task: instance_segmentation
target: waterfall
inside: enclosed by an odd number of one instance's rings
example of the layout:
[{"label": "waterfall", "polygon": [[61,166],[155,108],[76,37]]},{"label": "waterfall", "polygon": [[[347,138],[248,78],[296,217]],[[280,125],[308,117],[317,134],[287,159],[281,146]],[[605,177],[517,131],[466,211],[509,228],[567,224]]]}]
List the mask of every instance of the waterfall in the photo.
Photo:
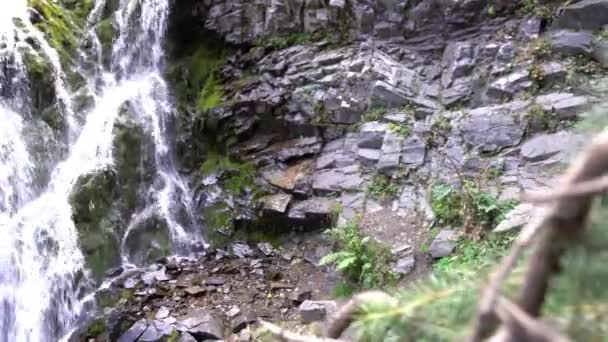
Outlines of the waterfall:
[{"label": "waterfall", "polygon": [[[187,251],[187,246],[201,239],[196,227],[187,185],[176,170],[169,141],[173,109],[167,86],[162,76],[164,54],[162,47],[169,10],[169,0],[122,0],[114,17],[118,25],[118,37],[112,51],[112,64],[110,70],[104,70],[98,64],[94,73],[87,73],[86,86],[96,104],[79,119],[72,109],[72,94],[66,89],[58,55],[30,21],[26,0],[11,0],[0,13],[0,65],[6,65],[0,71],[0,229],[3,235],[0,241],[0,342],[21,342],[56,341],[74,328],[82,314],[92,309],[91,294],[95,291],[79,243],[78,231],[73,219],[69,198],[80,177],[113,167],[113,129],[120,119],[120,107],[128,101],[138,123],[153,143],[155,169],[152,183],[142,196],[144,205],[139,207],[122,230],[120,257],[126,264],[133,262],[124,244],[130,235],[146,227],[139,224],[152,216],[164,220],[169,231],[174,253]],[[26,94],[27,85],[20,45],[26,45],[25,36],[33,37],[40,45],[39,53],[51,62],[55,73],[57,99],[68,124],[67,154],[54,166],[42,191],[34,191],[31,183],[33,163],[22,128],[33,120],[28,104],[13,100]],[[89,38],[93,41],[96,63],[101,64],[99,43],[93,29],[105,4],[105,0],[96,0],[89,18]],[[79,59],[85,58],[85,53],[79,52]]]}]

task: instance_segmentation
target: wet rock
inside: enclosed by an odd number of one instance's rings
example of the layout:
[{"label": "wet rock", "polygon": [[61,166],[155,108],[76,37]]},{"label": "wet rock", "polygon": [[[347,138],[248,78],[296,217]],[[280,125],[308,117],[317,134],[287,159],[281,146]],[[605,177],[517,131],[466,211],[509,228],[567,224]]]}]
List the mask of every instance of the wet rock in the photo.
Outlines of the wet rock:
[{"label": "wet rock", "polygon": [[236,256],[242,258],[249,257],[253,255],[254,253],[253,249],[248,245],[247,244],[239,243],[233,243],[230,247],[232,253]]},{"label": "wet rock", "polygon": [[143,282],[147,285],[151,285],[171,279],[165,272],[165,268],[161,268],[160,270],[150,272],[143,274],[141,278]]},{"label": "wet rock", "polygon": [[330,315],[337,310],[337,305],[335,301],[317,301],[305,300],[299,307],[299,312],[303,323],[309,323],[317,321],[321,321],[325,319],[329,315]]},{"label": "wet rock", "polygon": [[434,258],[439,258],[444,257],[449,255],[453,252],[456,247],[456,243],[458,236],[455,230],[443,229],[435,237],[432,242],[429,249],[429,254]]},{"label": "wet rock", "polygon": [[212,340],[221,340],[223,337],[223,327],[222,322],[209,312],[203,309],[199,309],[189,313],[178,321],[178,329],[182,331],[191,334],[197,341]]},{"label": "wet rock", "polygon": [[175,329],[175,328],[170,325],[158,320],[154,320],[149,324],[147,328],[137,341],[146,342],[158,342],[163,340],[171,335]]},{"label": "wet rock", "polygon": [[561,29],[584,30],[594,31],[600,29],[605,25],[608,24],[608,1],[604,0],[584,0],[579,2],[566,6],[561,10],[553,25],[554,28]]},{"label": "wet rock", "polygon": [[553,52],[569,56],[580,55],[590,55],[592,51],[592,44],[593,36],[591,32],[581,31],[560,30],[552,33],[550,37]]},{"label": "wet rock", "polygon": [[146,319],[141,319],[134,324],[123,334],[119,337],[118,342],[136,342],[144,333],[148,327],[148,323]]},{"label": "wet rock", "polygon": [[274,250],[273,246],[269,243],[258,243],[257,246],[260,251],[266,256],[269,256],[273,254],[275,250]]},{"label": "wet rock", "polygon": [[263,204],[263,209],[267,211],[277,212],[280,213],[284,213],[292,199],[292,195],[288,194],[276,194],[272,195],[266,196],[260,200]]},{"label": "wet rock", "polygon": [[118,267],[111,268],[106,271],[105,274],[108,277],[114,277],[120,275],[123,271],[124,270],[122,266],[116,266]]}]

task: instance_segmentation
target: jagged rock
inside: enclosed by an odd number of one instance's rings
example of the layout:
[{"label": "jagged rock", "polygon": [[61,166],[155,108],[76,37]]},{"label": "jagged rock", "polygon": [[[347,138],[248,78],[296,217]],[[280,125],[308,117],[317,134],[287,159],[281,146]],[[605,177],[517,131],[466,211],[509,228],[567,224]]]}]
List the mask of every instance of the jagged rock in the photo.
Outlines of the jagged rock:
[{"label": "jagged rock", "polygon": [[533,224],[535,219],[536,220],[540,219],[543,215],[544,209],[529,203],[524,203],[519,205],[512,210],[506,215],[504,220],[499,223],[493,231],[496,232],[506,232],[518,229],[520,229],[527,224]]},{"label": "jagged rock", "polygon": [[517,145],[523,137],[524,131],[522,125],[516,121],[513,115],[504,115],[510,111],[510,108],[503,106],[496,106],[494,107],[488,107],[478,108],[472,111],[460,122],[459,129],[462,133],[464,141],[470,146],[477,149],[482,152],[494,152],[504,148]]},{"label": "jagged rock", "polygon": [[293,218],[304,219],[311,216],[326,216],[330,214],[335,208],[338,202],[334,199],[330,198],[319,197],[315,197],[304,201],[299,202],[294,204],[289,212],[288,217]]},{"label": "jagged rock", "polygon": [[266,256],[269,256],[273,254],[275,250],[271,244],[269,243],[258,243],[257,246],[260,251]]},{"label": "jagged rock", "polygon": [[123,334],[122,334],[118,340],[118,342],[136,342],[148,328],[148,323],[146,319],[141,319],[134,324]]},{"label": "jagged rock", "polygon": [[253,249],[248,245],[243,243],[233,243],[230,247],[232,253],[236,256],[242,258],[249,257],[253,255],[254,253]]},{"label": "jagged rock", "polygon": [[387,125],[382,123],[376,122],[367,122],[362,125],[359,135],[359,139],[356,145],[361,149],[379,149],[382,147],[385,134],[387,129]]},{"label": "jagged rock", "polygon": [[412,246],[408,245],[404,245],[391,251],[394,257],[397,261],[393,264],[392,271],[399,275],[404,276],[410,273],[414,270],[415,266],[415,257],[413,253]]},{"label": "jagged rock", "polygon": [[257,318],[252,314],[249,313],[245,314],[241,314],[232,319],[231,324],[231,329],[232,333],[238,333],[249,325],[254,323],[257,322]]},{"label": "jagged rock", "polygon": [[155,320],[151,321],[147,328],[143,333],[138,339],[137,341],[146,342],[158,342],[162,341],[166,338],[172,334],[175,329],[174,327],[161,321]]},{"label": "jagged rock", "polygon": [[608,23],[608,1],[604,0],[584,0],[565,7],[561,10],[553,25],[554,28],[561,29],[584,30],[594,31],[601,28]]},{"label": "jagged rock", "polygon": [[335,191],[350,190],[359,190],[364,180],[357,165],[352,165],[340,168],[317,172],[312,177],[312,187],[314,190],[331,192]]},{"label": "jagged rock", "polygon": [[337,305],[335,301],[317,301],[305,300],[299,307],[299,312],[303,323],[309,323],[317,321],[321,321],[325,319],[329,315],[330,315],[337,310]]},{"label": "jagged rock", "polygon": [[538,135],[527,141],[521,146],[521,156],[525,162],[538,162],[549,158],[569,149],[571,149],[573,145],[576,145],[576,137],[571,133],[562,131],[552,134],[544,134]]},{"label": "jagged rock", "polygon": [[384,137],[383,143],[381,149],[381,155],[377,165],[377,169],[379,173],[387,175],[391,175],[397,170],[399,166],[402,147],[403,138],[391,132],[387,132]]},{"label": "jagged rock", "polygon": [[565,55],[590,55],[592,51],[592,43],[593,37],[592,33],[585,31],[579,31],[561,30],[551,33],[550,38],[553,52]]},{"label": "jagged rock", "polygon": [[310,168],[312,165],[312,161],[308,160],[305,160],[287,168],[288,169],[282,170],[277,170],[275,169],[263,172],[263,177],[270,183],[282,189],[290,191],[294,190],[297,184],[307,177],[310,172]]},{"label": "jagged rock", "polygon": [[562,119],[571,119],[576,118],[579,113],[586,107],[589,102],[588,98],[583,96],[577,96],[571,93],[551,93],[537,97],[535,101],[538,104],[542,105],[545,110],[555,113]]},{"label": "jagged rock", "polygon": [[[525,69],[520,69],[504,76],[500,77],[490,84],[486,92],[486,96],[491,100],[498,101],[511,97],[517,93],[531,89],[534,84],[526,67]],[[544,76],[544,83],[549,84],[559,82],[564,80],[566,75],[566,69],[563,64],[556,62],[547,62],[540,65]]]},{"label": "jagged rock", "polygon": [[221,321],[204,309],[198,309],[189,313],[180,319],[178,325],[178,330],[191,334],[197,341],[212,340],[221,340],[223,337],[223,333],[224,329]]},{"label": "jagged rock", "polygon": [[534,39],[539,37],[541,30],[541,19],[537,17],[533,17],[525,20],[519,25],[519,36],[525,39],[529,40]]},{"label": "jagged rock", "polygon": [[406,139],[403,143],[402,147],[401,162],[405,165],[412,167],[416,167],[420,166],[424,163],[426,155],[426,144],[424,140],[417,136],[413,136]]},{"label": "jagged rock", "polygon": [[381,151],[376,149],[360,148],[359,148],[357,152],[358,159],[362,166],[370,167],[376,164],[377,164],[380,159],[381,155]]},{"label": "jagged rock", "polygon": [[321,149],[321,142],[318,137],[307,137],[303,138],[295,139],[276,145],[270,146],[269,149],[271,151],[276,151],[277,158],[281,161],[286,161],[292,158],[299,158],[308,155],[313,154],[317,154]]},{"label": "jagged rock", "polygon": [[311,300],[312,298],[312,290],[307,288],[299,288],[294,291],[290,297],[291,301],[298,304],[299,304],[307,300]]},{"label": "jagged rock", "polygon": [[188,294],[192,296],[196,296],[202,294],[204,294],[207,290],[206,288],[199,286],[192,286],[191,287],[187,287],[184,291]]},{"label": "jagged rock", "polygon": [[445,48],[442,60],[442,64],[445,71],[444,72],[442,78],[442,84],[444,88],[448,88],[453,84],[455,79],[470,75],[475,66],[476,58],[476,46],[473,42],[467,41],[463,41],[461,42],[450,42]]},{"label": "jagged rock", "polygon": [[281,213],[285,213],[289,204],[291,201],[293,196],[289,194],[275,194],[273,195],[265,196],[259,200],[263,203],[263,209],[269,211]]},{"label": "jagged rock", "polygon": [[431,244],[429,248],[429,254],[434,258],[439,258],[444,257],[449,255],[453,252],[456,247],[456,243],[458,236],[455,230],[443,229],[436,235]]}]

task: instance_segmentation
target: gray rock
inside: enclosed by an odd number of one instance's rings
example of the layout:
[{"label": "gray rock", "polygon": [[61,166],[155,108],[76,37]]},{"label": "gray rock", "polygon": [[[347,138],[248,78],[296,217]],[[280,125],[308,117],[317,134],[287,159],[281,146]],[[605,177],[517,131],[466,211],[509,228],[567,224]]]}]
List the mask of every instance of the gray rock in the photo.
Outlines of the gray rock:
[{"label": "gray rock", "polygon": [[285,212],[288,206],[291,201],[293,196],[289,194],[275,194],[273,195],[265,196],[260,200],[263,204],[263,209],[269,211],[281,213]]},{"label": "gray rock", "polygon": [[584,0],[565,7],[561,10],[553,25],[554,28],[561,29],[584,30],[594,31],[601,28],[608,23],[608,1],[604,0]]},{"label": "gray rock", "polygon": [[443,229],[437,235],[433,240],[430,246],[429,250],[429,254],[434,258],[439,258],[444,257],[449,255],[453,252],[456,247],[458,236],[455,230]]},{"label": "gray rock", "polygon": [[399,275],[404,276],[409,274],[414,270],[415,266],[415,258],[413,254],[398,259],[392,268],[392,271]]},{"label": "gray rock", "polygon": [[248,245],[243,243],[233,243],[230,247],[231,250],[234,255],[241,258],[249,257],[253,255],[254,253],[253,249]]},{"label": "gray rock", "polygon": [[565,55],[590,55],[592,51],[592,43],[593,37],[592,33],[585,31],[580,31],[560,30],[552,33],[550,37],[553,52]]},{"label": "gray rock", "polygon": [[146,319],[141,319],[133,324],[124,334],[119,337],[118,342],[136,342],[144,333],[148,327],[148,323]]},{"label": "gray rock", "polygon": [[[282,161],[285,161],[292,158],[299,158],[308,155],[313,154],[317,154],[321,149],[321,142],[318,137],[308,137],[296,139],[285,142],[280,145],[280,149],[277,153],[277,158]],[[269,147],[273,149],[273,146]]]},{"label": "gray rock", "polygon": [[522,21],[519,27],[519,35],[523,38],[529,40],[534,39],[539,37],[541,29],[541,22],[540,18],[536,17],[532,17]]},{"label": "gray rock", "polygon": [[323,197],[315,197],[294,204],[289,212],[288,217],[293,218],[304,219],[311,216],[316,216],[321,215],[325,216],[330,214],[336,207],[338,203],[335,199]]},{"label": "gray rock", "polygon": [[499,101],[506,97],[510,97],[518,92],[529,89],[533,86],[532,80],[530,78],[528,69],[520,69],[504,76],[500,77],[490,84],[486,92],[487,98]]},{"label": "gray rock", "polygon": [[358,148],[373,149],[379,149],[382,147],[385,134],[387,129],[387,125],[382,123],[374,122],[368,122],[363,124],[360,130],[359,137],[357,144]]},{"label": "gray rock", "polygon": [[157,342],[164,341],[164,339],[171,335],[175,329],[175,328],[170,325],[158,320],[155,320],[150,323],[145,331],[139,338],[137,341],[146,342]]},{"label": "gray rock", "polygon": [[416,167],[420,166],[424,163],[426,154],[426,144],[424,140],[417,136],[411,136],[403,142],[402,152],[401,157],[401,162],[405,165],[412,167]]},{"label": "gray rock", "polygon": [[165,306],[161,306],[157,312],[155,316],[155,318],[160,320],[161,319],[167,318],[169,316],[170,312],[169,308],[168,308]]},{"label": "gray rock", "polygon": [[275,250],[271,244],[269,243],[258,243],[257,246],[260,251],[266,256],[269,256],[273,254]]},{"label": "gray rock", "polygon": [[223,331],[224,329],[221,321],[204,309],[198,309],[189,313],[181,319],[178,324],[178,328],[180,331],[190,333],[197,341],[212,340],[219,340],[223,339]]},{"label": "gray rock", "polygon": [[544,109],[557,114],[560,119],[573,119],[588,105],[589,101],[587,97],[581,96],[577,96],[571,93],[551,93],[549,94],[543,95],[536,98],[535,102],[543,106]]},{"label": "gray rock", "polygon": [[358,159],[362,166],[370,167],[376,164],[377,164],[380,159],[381,155],[381,151],[376,149],[374,149],[360,148],[357,152]]},{"label": "gray rock", "polygon": [[197,340],[190,334],[186,332],[183,332],[178,340],[178,342],[197,342]]},{"label": "gray rock", "polygon": [[445,70],[442,77],[442,85],[446,88],[452,85],[455,79],[470,75],[475,66],[476,58],[476,46],[473,42],[466,41],[462,42],[450,42],[446,47],[443,54],[442,64]]},{"label": "gray rock", "polygon": [[337,310],[337,305],[335,301],[316,301],[306,300],[299,306],[299,310],[301,318],[303,323],[309,323],[323,320]]},{"label": "gray rock", "polygon": [[524,130],[521,124],[516,121],[513,115],[504,115],[510,111],[504,107],[486,107],[473,110],[461,122],[459,126],[464,141],[470,146],[478,149],[482,152],[494,152],[509,147],[517,145],[523,139]]},{"label": "gray rock", "polygon": [[544,213],[544,209],[533,205],[528,203],[524,203],[519,205],[512,210],[506,215],[504,220],[499,223],[493,230],[495,232],[506,232],[514,230],[519,230],[527,224],[534,224],[535,220],[541,219]]},{"label": "gray rock", "polygon": [[312,290],[308,288],[299,288],[294,291],[290,297],[291,300],[296,303],[299,304],[307,300],[311,300],[312,298]]},{"label": "gray rock", "polygon": [[605,40],[595,40],[593,43],[593,58],[605,68],[607,68],[608,66],[608,40],[604,39]]},{"label": "gray rock", "polygon": [[538,135],[527,141],[521,146],[521,155],[524,161],[531,162],[538,162],[550,158],[571,147],[574,139],[574,135],[567,132],[558,132],[554,134],[544,134]]},{"label": "gray rock", "polygon": [[387,132],[384,138],[381,150],[381,155],[378,162],[377,169],[379,173],[391,176],[397,170],[399,166],[402,143],[403,138],[391,132]]},{"label": "gray rock", "polygon": [[361,175],[358,165],[352,165],[336,169],[326,170],[314,173],[312,177],[312,184],[313,190],[324,191],[329,192],[347,190],[359,190],[364,180]]},{"label": "gray rock", "polygon": [[165,272],[165,268],[161,268],[160,270],[155,271],[146,273],[142,275],[142,281],[148,285],[151,285],[160,282],[166,281],[170,279],[171,278],[167,276]]},{"label": "gray rock", "polygon": [[254,323],[258,321],[257,320],[254,315],[250,314],[241,314],[232,319],[231,324],[231,329],[232,333],[237,333],[244,329],[249,325]]}]

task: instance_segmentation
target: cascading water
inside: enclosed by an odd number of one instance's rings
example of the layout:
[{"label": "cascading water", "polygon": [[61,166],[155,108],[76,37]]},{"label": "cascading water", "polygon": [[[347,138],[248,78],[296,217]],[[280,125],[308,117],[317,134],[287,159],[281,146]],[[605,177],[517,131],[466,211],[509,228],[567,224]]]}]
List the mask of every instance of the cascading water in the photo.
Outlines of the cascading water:
[{"label": "cascading water", "polygon": [[[114,15],[119,27],[119,35],[114,47],[111,71],[88,73],[87,86],[95,100],[95,106],[85,114],[82,125],[71,110],[71,99],[63,84],[59,57],[29,21],[26,0],[12,0],[8,10],[0,13],[0,46],[4,46],[7,58],[4,62],[17,72],[7,76],[0,69],[0,77],[11,78],[2,82],[0,106],[0,230],[4,236],[0,240],[0,342],[55,341],[70,331],[90,301],[93,289],[79,244],[78,230],[73,220],[69,199],[79,178],[113,167],[114,128],[120,119],[120,107],[128,102],[137,122],[151,139],[154,152],[155,177],[145,194],[143,203],[131,217],[131,224],[126,225],[122,239],[123,262],[128,263],[131,259],[124,245],[130,234],[146,227],[139,224],[152,216],[163,219],[170,233],[173,251],[200,238],[195,228],[188,189],[176,170],[167,138],[172,109],[167,87],[162,77],[163,51],[162,46],[169,9],[169,0],[121,0],[119,9]],[[52,64],[57,77],[55,84],[57,96],[68,123],[69,136],[67,157],[55,166],[43,191],[35,192],[31,183],[32,163],[22,131],[24,121],[32,119],[26,104],[9,103],[26,78],[18,47],[24,39],[13,39],[21,33],[34,36],[40,43],[42,53]],[[94,25],[106,1],[97,0],[88,23]],[[99,42],[90,28],[89,33],[97,52],[94,57],[99,62]],[[25,25],[15,25],[15,19],[22,21]]]}]

